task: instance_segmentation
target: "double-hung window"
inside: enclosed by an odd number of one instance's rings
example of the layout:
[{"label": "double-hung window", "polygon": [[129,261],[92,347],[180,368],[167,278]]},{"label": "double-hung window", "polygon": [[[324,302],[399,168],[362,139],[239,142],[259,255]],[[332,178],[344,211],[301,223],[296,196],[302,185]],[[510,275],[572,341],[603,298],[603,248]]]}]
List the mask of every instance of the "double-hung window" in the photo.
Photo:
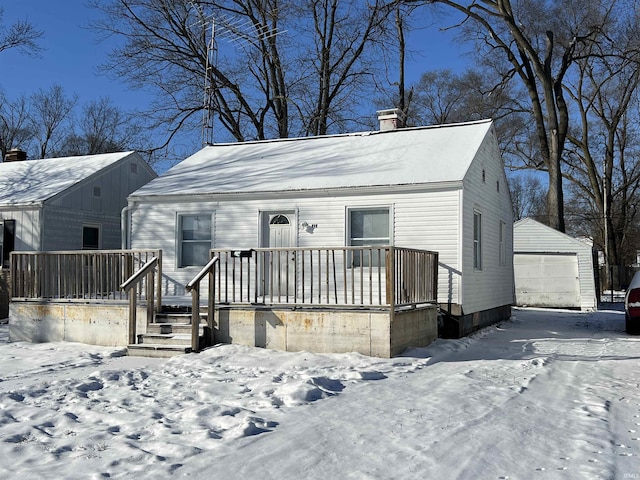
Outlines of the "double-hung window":
[{"label": "double-hung window", "polygon": [[205,266],[209,259],[209,252],[212,245],[212,241],[211,214],[179,215],[179,267],[198,266]]},{"label": "double-hung window", "polygon": [[474,269],[481,270],[482,268],[482,214],[476,211],[474,212],[473,233],[473,263]]},{"label": "double-hung window", "polygon": [[[390,209],[387,207],[377,208],[353,208],[348,210],[348,242],[349,246],[375,246],[390,245],[391,238],[390,231]],[[354,249],[351,264],[356,267],[363,266],[378,266],[385,259],[379,260],[378,254],[371,255],[367,252]]]}]

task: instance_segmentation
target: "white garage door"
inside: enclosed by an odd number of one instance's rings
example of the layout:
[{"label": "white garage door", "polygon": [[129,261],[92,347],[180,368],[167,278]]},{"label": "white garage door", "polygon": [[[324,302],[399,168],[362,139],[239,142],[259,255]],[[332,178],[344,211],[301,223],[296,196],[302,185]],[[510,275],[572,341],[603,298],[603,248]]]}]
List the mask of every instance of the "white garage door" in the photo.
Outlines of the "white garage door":
[{"label": "white garage door", "polygon": [[514,269],[516,296],[516,305],[523,305],[560,308],[579,308],[581,304],[577,256],[573,254],[514,253]]}]

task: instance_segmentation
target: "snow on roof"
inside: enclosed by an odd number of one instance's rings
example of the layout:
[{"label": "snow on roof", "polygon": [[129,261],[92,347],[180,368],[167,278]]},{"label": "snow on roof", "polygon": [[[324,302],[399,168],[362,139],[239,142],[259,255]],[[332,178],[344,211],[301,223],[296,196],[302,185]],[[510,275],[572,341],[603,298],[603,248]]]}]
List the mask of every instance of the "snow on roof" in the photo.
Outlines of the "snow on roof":
[{"label": "snow on roof", "polygon": [[133,153],[133,151],[81,156],[65,157],[0,163],[0,205],[15,205],[36,204],[44,201],[64,191],[84,179]]},{"label": "snow on roof", "polygon": [[477,151],[492,125],[491,119],[476,122],[363,133],[214,145],[205,147],[133,193],[131,197],[168,195],[309,190],[361,186],[405,185],[462,180]]}]

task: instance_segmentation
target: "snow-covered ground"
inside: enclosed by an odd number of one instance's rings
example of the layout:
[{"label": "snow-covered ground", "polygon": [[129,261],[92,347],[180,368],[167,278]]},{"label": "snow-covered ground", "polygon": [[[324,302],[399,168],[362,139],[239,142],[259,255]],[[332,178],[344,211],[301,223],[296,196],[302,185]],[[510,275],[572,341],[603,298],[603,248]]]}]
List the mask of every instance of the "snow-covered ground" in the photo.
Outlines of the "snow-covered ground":
[{"label": "snow-covered ground", "polygon": [[7,343],[7,325],[0,326],[0,478],[60,479],[185,477],[215,479],[640,479],[640,338],[624,334],[624,314],[617,309],[588,313],[514,308],[512,319],[461,340],[438,340],[428,348],[412,350],[395,359],[375,359],[356,354],[330,355],[287,353],[227,344],[169,360],[145,359],[122,356],[123,350],[65,343],[39,344]]}]

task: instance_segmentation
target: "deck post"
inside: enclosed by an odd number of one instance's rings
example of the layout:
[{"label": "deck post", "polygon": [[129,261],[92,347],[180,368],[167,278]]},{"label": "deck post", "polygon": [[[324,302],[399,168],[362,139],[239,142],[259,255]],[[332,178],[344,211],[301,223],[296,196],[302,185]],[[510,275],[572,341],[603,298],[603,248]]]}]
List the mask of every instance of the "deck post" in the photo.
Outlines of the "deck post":
[{"label": "deck post", "polygon": [[154,281],[155,279],[154,270],[150,270],[147,276],[146,296],[147,304],[147,325],[153,323],[155,310],[154,293]]},{"label": "deck post", "polygon": [[395,259],[395,250],[393,246],[390,246],[386,251],[386,276],[387,298],[389,305],[389,317],[390,323],[393,323],[395,314],[395,288],[396,284]]},{"label": "deck post", "polygon": [[208,298],[207,319],[207,330],[205,333],[205,346],[212,346],[214,342],[214,333],[215,307],[215,268],[211,271],[210,271],[208,276],[209,282]]},{"label": "deck post", "polygon": [[137,298],[137,293],[135,288],[130,288],[128,294],[129,292],[129,344],[136,344],[136,320]]},{"label": "deck post", "polygon": [[200,311],[200,286],[199,282],[195,283],[191,289],[192,301],[192,318],[191,341],[191,345],[192,351],[196,352],[199,351],[198,345],[199,337]]},{"label": "deck post", "polygon": [[161,309],[162,305],[162,281],[163,283],[162,276],[162,250],[158,250],[157,253],[158,262],[157,265],[158,278],[157,291],[156,296],[157,300],[156,307],[157,305],[157,310]]}]

